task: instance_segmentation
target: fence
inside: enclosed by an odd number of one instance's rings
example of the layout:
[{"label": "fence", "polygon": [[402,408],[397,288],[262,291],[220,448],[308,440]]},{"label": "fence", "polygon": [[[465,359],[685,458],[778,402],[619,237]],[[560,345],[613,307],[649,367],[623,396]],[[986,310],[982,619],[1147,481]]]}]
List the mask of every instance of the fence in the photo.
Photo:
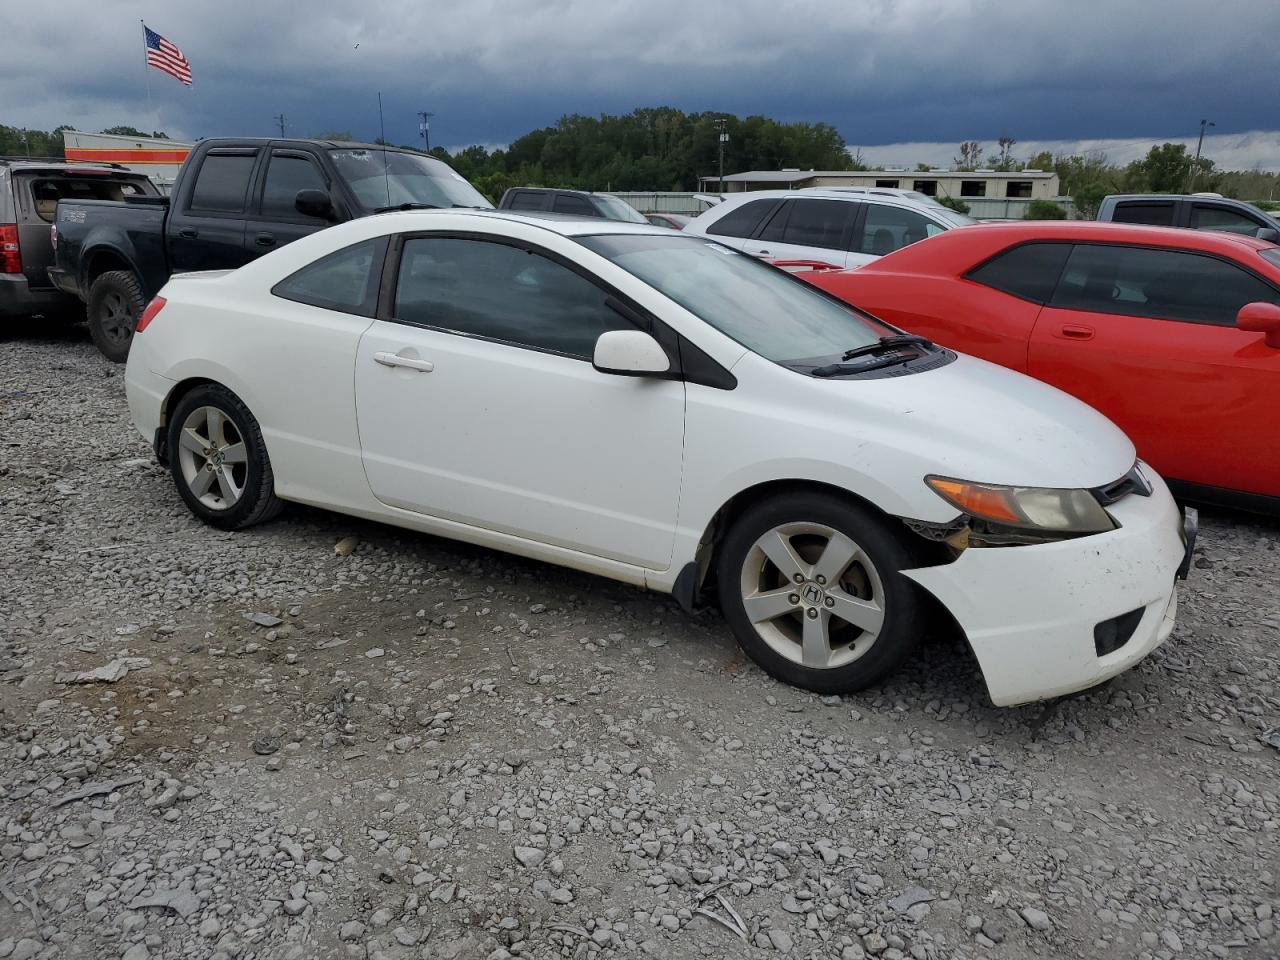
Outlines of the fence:
[{"label": "fence", "polygon": [[707,204],[696,199],[696,194],[691,192],[627,192],[611,191],[610,195],[617,197],[642,212],[671,213],[677,214],[696,215],[707,209]]}]

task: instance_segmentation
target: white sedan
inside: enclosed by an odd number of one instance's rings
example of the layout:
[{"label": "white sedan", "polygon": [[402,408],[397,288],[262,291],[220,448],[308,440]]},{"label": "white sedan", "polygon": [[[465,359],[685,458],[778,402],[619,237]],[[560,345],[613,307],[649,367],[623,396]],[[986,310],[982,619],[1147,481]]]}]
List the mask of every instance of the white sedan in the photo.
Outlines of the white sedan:
[{"label": "white sedan", "polygon": [[909,660],[931,615],[950,616],[971,644],[995,704],[1015,704],[1086,688],[1130,667],[1170,635],[1175,607],[1175,577],[1188,551],[1180,513],[1160,478],[1137,462],[1130,441],[1099,413],[1051,387],[888,328],[779,270],[717,243],[657,227],[496,212],[446,210],[394,213],[332,226],[233,272],[175,275],[142,316],[126,369],[130,413],[197,517],[230,530],[268,519],[291,500],[532,557],[672,594],[687,608],[714,597],[746,653],[779,679],[820,692],[849,692],[877,682]]}]

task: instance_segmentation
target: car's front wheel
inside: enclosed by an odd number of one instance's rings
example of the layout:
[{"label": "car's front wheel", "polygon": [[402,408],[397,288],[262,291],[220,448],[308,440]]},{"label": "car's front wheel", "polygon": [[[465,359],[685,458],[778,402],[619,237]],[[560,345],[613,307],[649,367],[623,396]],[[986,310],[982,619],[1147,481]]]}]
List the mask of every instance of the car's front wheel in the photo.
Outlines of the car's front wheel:
[{"label": "car's front wheel", "polygon": [[914,585],[900,572],[915,565],[903,532],[894,529],[892,522],[868,509],[825,493],[798,492],[779,496],[751,507],[732,526],[722,546],[717,573],[719,596],[726,617],[744,651],[774,678],[823,694],[854,692],[879,682],[899,668],[918,646],[925,617]]},{"label": "car's front wheel", "polygon": [[224,529],[239,529],[263,522],[278,514],[283,505],[274,492],[274,477],[259,425],[244,403],[232,392],[220,384],[202,384],[183,396],[169,415],[167,440],[171,472],[178,491],[192,512],[207,524]]}]

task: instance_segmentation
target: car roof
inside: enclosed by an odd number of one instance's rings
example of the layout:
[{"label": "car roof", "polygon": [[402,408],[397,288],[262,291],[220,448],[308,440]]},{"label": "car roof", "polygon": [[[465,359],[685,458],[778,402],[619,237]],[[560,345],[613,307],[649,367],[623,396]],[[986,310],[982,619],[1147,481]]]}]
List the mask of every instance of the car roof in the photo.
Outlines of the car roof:
[{"label": "car roof", "polygon": [[47,159],[33,158],[16,158],[0,157],[0,168],[5,168],[17,172],[37,171],[60,172],[91,172],[97,174],[108,174],[142,176],[146,174],[131,170],[124,165],[107,163],[88,163],[62,160],[54,158]]},{"label": "car roof", "polygon": [[865,193],[835,188],[814,187],[797,190],[783,189],[744,191],[728,195],[722,203],[709,208],[715,210],[756,199],[776,199],[783,198],[835,200],[852,203],[875,203],[934,213],[940,208],[947,209],[940,204],[922,202],[910,197],[893,194]]},{"label": "car roof", "polygon": [[1180,228],[1090,221],[1011,221],[995,223],[981,222],[957,231],[946,231],[902,248],[858,268],[856,272],[949,275],[963,272],[1013,246],[1026,242],[1105,243],[1168,248],[1213,253],[1239,261],[1250,259],[1260,250],[1277,249],[1275,244],[1242,235]]},{"label": "car roof", "polygon": [[506,209],[470,209],[451,208],[438,210],[417,210],[388,212],[377,216],[405,220],[404,230],[427,229],[433,216],[446,214],[531,224],[568,237],[613,234],[637,234],[670,237],[678,237],[683,235],[666,228],[644,223],[614,220],[597,217],[582,217],[545,211],[518,211]]},{"label": "car roof", "polygon": [[1152,245],[1212,248],[1224,244],[1228,247],[1241,246],[1255,250],[1276,246],[1270,242],[1248,236],[1220,231],[1189,230],[1184,228],[1092,221],[1047,221],[1015,221],[976,224],[971,228],[985,235],[1006,235],[1014,242],[1030,239],[1050,239],[1136,243],[1147,243]]}]

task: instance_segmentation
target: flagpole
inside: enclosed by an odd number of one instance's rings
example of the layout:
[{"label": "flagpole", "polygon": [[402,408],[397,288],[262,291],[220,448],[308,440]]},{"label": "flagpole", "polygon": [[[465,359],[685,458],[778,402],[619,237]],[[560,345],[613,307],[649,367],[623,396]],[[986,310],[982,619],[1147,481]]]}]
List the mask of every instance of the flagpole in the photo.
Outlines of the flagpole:
[{"label": "flagpole", "polygon": [[[146,30],[145,22],[140,18],[140,23],[143,27],[144,31],[144,73],[147,96],[148,108],[148,112],[151,116],[151,118],[158,121],[158,117],[155,113],[152,101],[151,89],[149,79],[150,79],[149,66],[147,55]],[[152,130],[160,129],[158,123]]]}]

